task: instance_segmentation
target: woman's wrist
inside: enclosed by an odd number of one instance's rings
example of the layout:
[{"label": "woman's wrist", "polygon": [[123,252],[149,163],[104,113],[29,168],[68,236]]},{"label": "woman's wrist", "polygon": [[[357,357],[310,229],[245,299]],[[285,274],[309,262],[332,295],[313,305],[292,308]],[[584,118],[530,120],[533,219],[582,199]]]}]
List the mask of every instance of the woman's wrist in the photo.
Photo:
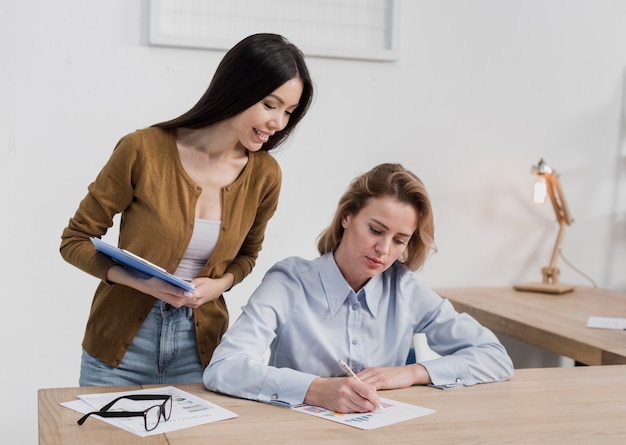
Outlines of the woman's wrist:
[{"label": "woman's wrist", "polygon": [[413,382],[414,380],[414,385],[427,385],[433,383],[427,370],[423,365],[417,363],[408,366],[413,367],[414,377]]},{"label": "woman's wrist", "polygon": [[227,272],[219,279],[221,284],[222,289],[222,293],[229,291],[233,286],[234,284],[234,274]]}]

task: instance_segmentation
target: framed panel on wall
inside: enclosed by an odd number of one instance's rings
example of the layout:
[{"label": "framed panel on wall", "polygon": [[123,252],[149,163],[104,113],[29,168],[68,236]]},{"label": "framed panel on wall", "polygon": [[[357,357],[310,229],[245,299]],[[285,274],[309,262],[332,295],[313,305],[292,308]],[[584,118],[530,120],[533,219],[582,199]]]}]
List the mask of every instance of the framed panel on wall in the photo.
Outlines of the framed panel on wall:
[{"label": "framed panel on wall", "polygon": [[149,25],[149,41],[150,45],[223,50],[227,50],[247,35],[262,32],[278,33],[285,36],[308,56],[389,61],[397,59],[397,48],[398,0],[150,0]]}]

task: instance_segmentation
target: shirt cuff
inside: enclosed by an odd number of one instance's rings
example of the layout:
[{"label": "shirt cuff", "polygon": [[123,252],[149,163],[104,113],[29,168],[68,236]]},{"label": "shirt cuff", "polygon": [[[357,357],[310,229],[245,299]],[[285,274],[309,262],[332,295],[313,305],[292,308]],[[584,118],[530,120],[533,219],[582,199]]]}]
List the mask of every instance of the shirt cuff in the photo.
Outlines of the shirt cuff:
[{"label": "shirt cuff", "polygon": [[289,407],[302,404],[311,383],[318,376],[297,371],[287,368],[277,368],[268,375],[264,383],[259,396],[259,400],[278,405]]},{"label": "shirt cuff", "polygon": [[426,368],[432,382],[430,386],[441,389],[446,389],[458,387],[475,385],[476,382],[462,362],[451,356],[446,356],[418,363]]}]

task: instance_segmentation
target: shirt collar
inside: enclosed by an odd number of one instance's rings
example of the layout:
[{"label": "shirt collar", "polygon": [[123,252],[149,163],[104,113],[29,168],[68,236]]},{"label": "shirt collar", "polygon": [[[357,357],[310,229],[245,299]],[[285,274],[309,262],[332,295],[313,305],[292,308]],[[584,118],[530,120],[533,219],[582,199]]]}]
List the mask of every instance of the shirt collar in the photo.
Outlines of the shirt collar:
[{"label": "shirt collar", "polygon": [[[338,310],[344,303],[350,294],[354,292],[345,280],[334,259],[332,252],[323,255],[320,259],[320,277],[326,296],[331,315],[334,316]],[[366,284],[359,292],[364,294],[365,305],[374,318],[376,317],[380,300],[383,294],[383,274],[378,274],[370,279]]]}]

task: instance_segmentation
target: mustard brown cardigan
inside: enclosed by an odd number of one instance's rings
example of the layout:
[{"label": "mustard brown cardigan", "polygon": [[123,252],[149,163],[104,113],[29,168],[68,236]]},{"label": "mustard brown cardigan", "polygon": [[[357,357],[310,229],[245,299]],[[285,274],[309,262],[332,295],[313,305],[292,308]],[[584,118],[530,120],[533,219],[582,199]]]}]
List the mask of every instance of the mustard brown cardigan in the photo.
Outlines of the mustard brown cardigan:
[{"label": "mustard brown cardigan", "polygon": [[[182,259],[193,232],[196,203],[201,190],[186,173],[178,155],[174,131],[150,127],[130,133],[119,141],[108,161],[88,188],[88,192],[62,234],[60,253],[67,262],[102,280],[95,291],[82,345],[88,353],[113,366],[117,367],[154,303],[155,298],[128,287],[106,281],[107,270],[116,263],[104,254],[97,253],[88,237],[104,235],[113,224],[113,217],[120,212],[119,247],[126,249],[173,273]],[[223,188],[223,206],[219,239],[211,256],[198,276],[217,278],[229,271],[234,275],[234,284],[241,282],[253,269],[264,238],[265,229],[277,206],[282,178],[280,166],[268,152],[250,152],[247,164],[237,179],[230,185]],[[205,368],[229,323],[225,298],[221,297],[194,310],[198,352]]]}]

